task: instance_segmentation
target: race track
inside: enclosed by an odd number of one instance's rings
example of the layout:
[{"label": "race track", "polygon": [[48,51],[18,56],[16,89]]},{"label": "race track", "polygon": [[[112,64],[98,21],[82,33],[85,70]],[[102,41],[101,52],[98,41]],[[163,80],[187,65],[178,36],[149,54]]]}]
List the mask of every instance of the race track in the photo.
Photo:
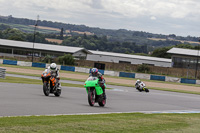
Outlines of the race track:
[{"label": "race track", "polygon": [[140,92],[133,88],[129,87],[119,87],[119,86],[114,89],[106,90],[107,96],[107,103],[105,107],[99,107],[97,102],[94,107],[89,106],[87,99],[87,94],[85,88],[63,87],[61,97],[56,97],[53,95],[48,96],[44,96],[41,85],[15,84],[17,83],[0,83],[1,92],[0,95],[0,116],[12,116],[35,115],[39,115],[74,114],[97,113],[104,113],[127,112],[152,112],[181,111],[200,111],[200,96],[198,95],[169,92],[164,91],[150,90],[150,93]]}]

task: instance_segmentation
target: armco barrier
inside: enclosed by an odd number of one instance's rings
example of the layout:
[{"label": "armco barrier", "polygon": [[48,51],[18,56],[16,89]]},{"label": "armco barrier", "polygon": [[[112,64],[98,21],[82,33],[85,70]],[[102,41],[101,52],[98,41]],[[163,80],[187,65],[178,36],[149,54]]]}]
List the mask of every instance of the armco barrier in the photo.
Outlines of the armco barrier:
[{"label": "armco barrier", "polygon": [[115,76],[119,77],[119,72],[111,71],[109,71],[105,70],[104,73],[104,75]]},{"label": "armco barrier", "polygon": [[76,67],[75,68],[75,72],[79,72],[88,73],[90,72],[90,69],[88,68]]},{"label": "armco barrier", "polygon": [[33,62],[32,65],[32,67],[36,67],[45,68],[46,66],[46,64],[42,63],[37,63]]},{"label": "armco barrier", "polygon": [[200,86],[200,80],[196,80],[196,84],[199,84]]},{"label": "armco barrier", "polygon": [[126,77],[131,78],[135,78],[135,73],[131,73],[121,72],[119,73],[119,77]]},{"label": "armco barrier", "polygon": [[174,77],[170,77],[166,76],[165,79],[165,81],[170,82],[175,82],[180,83],[180,80],[182,79]]},{"label": "armco barrier", "polygon": [[75,67],[69,66],[61,66],[61,70],[72,71],[74,72],[75,71]]},{"label": "armco barrier", "polygon": [[165,81],[165,76],[163,76],[151,75],[150,78],[150,80],[154,80]]},{"label": "armco barrier", "polygon": [[[193,84],[200,84],[200,80],[190,79],[179,78],[173,77],[152,75],[147,74],[135,73],[118,72],[112,71],[100,70],[99,68],[99,72],[101,72],[103,74],[112,76],[127,77],[132,78],[145,79],[156,80],[172,82],[184,83]],[[49,64],[39,63],[26,62],[20,61],[16,61],[10,60],[0,59],[0,64],[16,65],[23,66],[28,66],[46,68],[50,65]],[[73,71],[79,72],[90,73],[90,69],[88,68],[77,67],[69,66],[63,66],[57,65],[58,68],[60,68],[60,70]],[[0,77],[3,77],[4,71],[3,73],[0,69]]]},{"label": "armco barrier", "polygon": [[194,79],[189,79],[181,78],[181,83],[196,84],[196,80]]},{"label": "armco barrier", "polygon": [[3,59],[0,59],[0,64],[3,64]]},{"label": "armco barrier", "polygon": [[17,61],[9,60],[3,60],[3,64],[13,65],[17,65]]},{"label": "armco barrier", "polygon": [[150,80],[150,76],[151,75],[147,74],[136,73],[135,76],[135,78],[140,79],[146,79]]},{"label": "armco barrier", "polygon": [[32,66],[32,62],[27,62],[21,61],[17,61],[17,65],[22,66],[26,66],[31,67]]}]

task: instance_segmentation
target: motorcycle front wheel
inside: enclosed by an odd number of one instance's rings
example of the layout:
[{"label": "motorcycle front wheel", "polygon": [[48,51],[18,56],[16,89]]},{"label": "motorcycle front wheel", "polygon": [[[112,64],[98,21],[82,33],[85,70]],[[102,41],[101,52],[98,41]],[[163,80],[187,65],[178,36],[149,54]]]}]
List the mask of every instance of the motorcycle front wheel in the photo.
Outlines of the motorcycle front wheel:
[{"label": "motorcycle front wheel", "polygon": [[149,92],[149,89],[145,88],[145,92]]},{"label": "motorcycle front wheel", "polygon": [[94,91],[89,91],[88,94],[88,102],[90,106],[94,106],[95,102],[95,96]]},{"label": "motorcycle front wheel", "polygon": [[48,83],[44,83],[43,86],[43,91],[45,95],[45,96],[49,96],[50,90],[49,85],[48,87]]}]

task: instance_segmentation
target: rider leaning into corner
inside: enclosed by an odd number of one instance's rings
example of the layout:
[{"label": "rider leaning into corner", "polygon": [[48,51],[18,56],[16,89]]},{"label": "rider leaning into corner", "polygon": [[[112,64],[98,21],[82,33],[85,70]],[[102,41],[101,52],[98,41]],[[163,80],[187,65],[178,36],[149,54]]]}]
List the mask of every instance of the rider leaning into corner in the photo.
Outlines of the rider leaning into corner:
[{"label": "rider leaning into corner", "polygon": [[105,84],[104,86],[105,80],[102,75],[98,70],[97,68],[93,68],[92,67],[91,72],[89,76],[93,76],[98,78],[99,80],[100,86],[103,90],[103,94],[106,99],[105,88]]},{"label": "rider leaning into corner", "polygon": [[54,86],[57,82],[58,84],[58,89],[61,89],[60,79],[59,74],[59,69],[57,67],[56,63],[51,63],[49,67],[46,69],[44,70],[46,71],[50,71],[52,76],[51,77],[50,79],[53,85]]},{"label": "rider leaning into corner", "polygon": [[135,87],[138,88],[140,87],[140,84],[141,82],[138,78],[135,84]]}]

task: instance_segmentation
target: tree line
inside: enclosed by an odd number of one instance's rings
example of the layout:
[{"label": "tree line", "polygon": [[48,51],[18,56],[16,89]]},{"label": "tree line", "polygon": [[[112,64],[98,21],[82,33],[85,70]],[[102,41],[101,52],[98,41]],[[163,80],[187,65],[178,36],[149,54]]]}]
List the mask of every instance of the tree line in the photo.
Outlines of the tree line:
[{"label": "tree line", "polygon": [[[170,54],[167,54],[167,51],[173,47],[181,48],[196,49],[200,49],[198,48],[200,47],[189,44],[184,44],[180,42],[179,44],[173,43],[175,44],[170,46],[164,47],[159,47],[154,49],[152,46],[146,45],[136,45],[136,43],[132,42],[122,42],[116,41],[116,42],[108,40],[107,36],[103,36],[99,37],[96,35],[87,36],[86,34],[82,35],[68,36],[63,37],[63,42],[59,45],[77,47],[81,47],[85,48],[89,50],[96,50],[103,51],[120,53],[131,54],[136,54],[165,58],[171,58]],[[33,42],[33,33],[25,33],[17,29],[14,29],[8,26],[9,25],[0,24],[0,38],[3,39],[15,40],[20,41],[24,41]],[[45,43],[52,44],[52,42],[48,42],[45,38],[59,38],[59,36],[55,34],[42,34],[36,31],[36,35],[35,42],[40,43]],[[152,55],[147,55],[148,51],[149,52],[152,51]],[[53,44],[58,45],[57,43],[53,43]]]},{"label": "tree line", "polygon": [[[83,35],[67,36],[63,38],[63,41],[61,45],[66,46],[78,47],[82,47],[91,50],[95,50],[112,52],[123,53],[131,54],[136,53],[147,53],[147,45],[136,45],[135,43],[131,42],[122,42],[124,43],[118,42],[109,42],[106,36],[99,37],[95,35],[89,36],[88,36],[85,34]],[[9,26],[2,24],[0,24],[0,38],[3,39],[15,40],[20,41],[24,41],[33,42],[33,33],[25,33],[17,29],[10,28]],[[60,37],[54,34],[42,34],[38,32],[36,32],[35,42],[38,43],[47,43],[52,44],[52,42],[48,42],[45,38],[58,38]],[[57,45],[59,44],[55,43],[53,43]]]},{"label": "tree line", "polygon": [[[93,33],[99,37],[107,36],[108,41],[111,42],[119,42],[121,43],[126,42],[130,42],[134,43],[138,45],[143,45],[148,44],[148,46],[159,47],[163,47],[175,45],[180,44],[180,43],[181,42],[176,40],[188,41],[194,41],[198,42],[198,37],[187,36],[187,37],[176,36],[175,34],[166,35],[149,33],[150,32],[138,31],[134,31],[123,29],[115,30],[107,29],[103,29],[85,26],[86,25],[78,25],[63,23],[59,22],[55,22],[44,20],[43,21],[39,20],[38,23],[39,26],[43,26],[57,28],[66,30],[75,31],[85,32],[85,31]],[[25,18],[18,18],[12,17],[11,15],[9,16],[5,16],[7,17],[0,16],[0,23],[9,23],[27,25],[35,25],[36,21],[37,20],[33,20]],[[165,41],[160,41],[150,40],[147,38],[155,38],[168,39]],[[73,35],[74,35],[74,33],[70,33]]]}]

